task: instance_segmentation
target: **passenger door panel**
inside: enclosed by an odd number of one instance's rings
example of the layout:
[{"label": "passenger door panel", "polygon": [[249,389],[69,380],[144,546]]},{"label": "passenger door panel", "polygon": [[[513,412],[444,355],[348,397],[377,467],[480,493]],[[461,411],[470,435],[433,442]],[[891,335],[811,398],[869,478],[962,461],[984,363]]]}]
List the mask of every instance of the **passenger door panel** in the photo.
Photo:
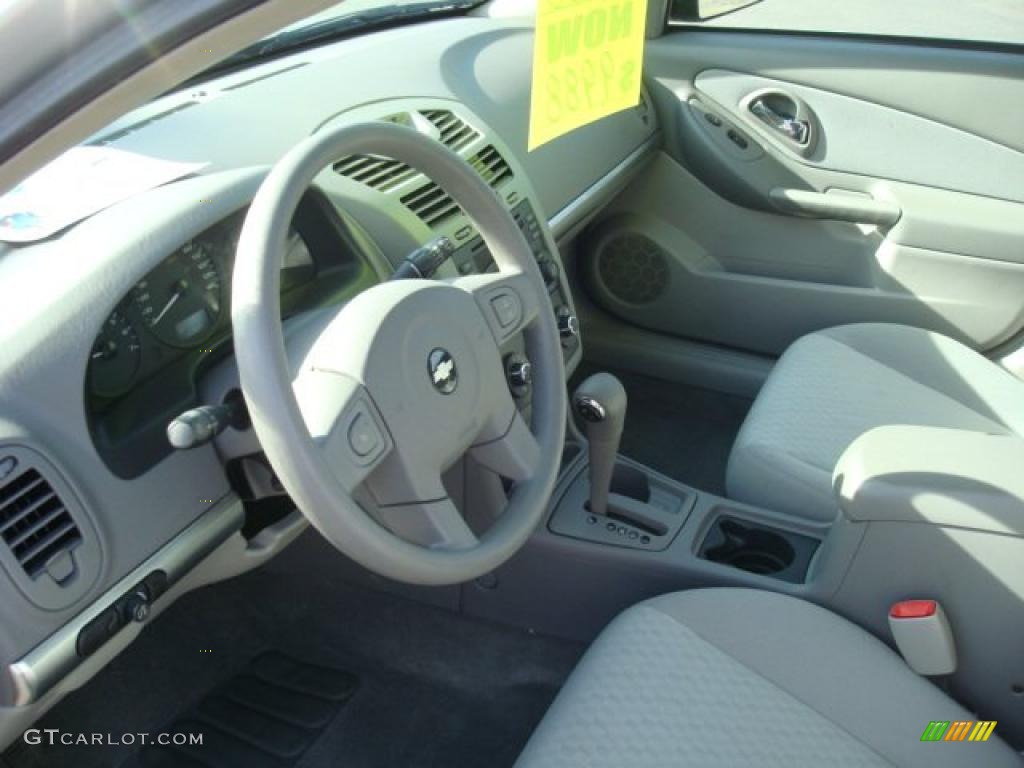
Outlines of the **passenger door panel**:
[{"label": "passenger door panel", "polygon": [[[629,188],[594,233],[583,274],[598,303],[627,322],[674,335],[775,355],[803,333],[846,322],[877,321],[906,323],[941,331],[985,351],[1017,335],[1024,320],[1024,143],[1024,92],[1015,55],[889,43],[685,30],[648,42],[647,78],[666,136],[666,152]],[[803,145],[778,128],[780,115],[805,124],[811,136]],[[635,291],[644,276],[665,275],[660,290]],[[749,109],[759,99],[772,107],[765,117]]]}]

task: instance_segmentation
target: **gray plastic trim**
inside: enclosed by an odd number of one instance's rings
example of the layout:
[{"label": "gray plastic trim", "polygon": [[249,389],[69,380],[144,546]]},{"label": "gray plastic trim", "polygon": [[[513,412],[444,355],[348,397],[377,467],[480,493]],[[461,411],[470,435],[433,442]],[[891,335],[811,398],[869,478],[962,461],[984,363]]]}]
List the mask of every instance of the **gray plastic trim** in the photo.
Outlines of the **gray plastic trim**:
[{"label": "gray plastic trim", "polygon": [[557,212],[549,221],[549,225],[556,240],[561,240],[580,224],[584,223],[590,214],[595,213],[620,190],[620,185],[625,185],[640,168],[652,159],[661,144],[661,134],[654,134],[600,179],[581,193],[578,197]]},{"label": "gray plastic trim", "polygon": [[13,700],[4,704],[22,707],[35,702],[73,670],[82,660],[77,653],[77,639],[82,629],[146,576],[160,569],[167,574],[169,585],[173,585],[185,575],[203,558],[240,528],[243,522],[244,512],[240,499],[232,494],[219,502],[169,543],[114,585],[88,608],[50,637],[19,660],[8,666],[7,671],[13,684]]},{"label": "gray plastic trim", "polygon": [[812,192],[800,189],[774,188],[768,193],[771,201],[779,211],[789,215],[883,226],[891,226],[900,219],[902,212],[899,206],[892,202],[875,200],[869,196],[833,191],[826,193]]}]

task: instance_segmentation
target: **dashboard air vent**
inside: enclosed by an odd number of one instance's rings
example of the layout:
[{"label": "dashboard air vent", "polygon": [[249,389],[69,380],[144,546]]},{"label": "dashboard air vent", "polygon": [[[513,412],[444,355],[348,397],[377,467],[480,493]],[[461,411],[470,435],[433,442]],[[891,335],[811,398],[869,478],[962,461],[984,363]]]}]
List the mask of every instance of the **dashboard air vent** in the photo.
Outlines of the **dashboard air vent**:
[{"label": "dashboard air vent", "polygon": [[0,488],[0,536],[27,575],[33,579],[37,578],[58,555],[69,552],[82,542],[82,535],[72,516],[50,484],[36,469],[31,467]]},{"label": "dashboard air vent", "polygon": [[393,159],[367,154],[359,154],[346,157],[338,162],[333,166],[334,170],[341,175],[383,192],[389,191],[416,176],[417,172],[404,163]]},{"label": "dashboard air vent", "polygon": [[425,110],[421,114],[429,120],[440,132],[440,141],[446,146],[454,151],[462,149],[479,136],[478,132],[449,110],[434,109],[436,110]]},{"label": "dashboard air vent", "polygon": [[493,145],[489,145],[469,161],[471,165],[491,187],[496,188],[514,176],[505,159]]},{"label": "dashboard air vent", "polygon": [[451,197],[434,182],[430,182],[401,198],[401,202],[416,214],[424,223],[433,228],[450,218],[459,214],[461,210]]}]

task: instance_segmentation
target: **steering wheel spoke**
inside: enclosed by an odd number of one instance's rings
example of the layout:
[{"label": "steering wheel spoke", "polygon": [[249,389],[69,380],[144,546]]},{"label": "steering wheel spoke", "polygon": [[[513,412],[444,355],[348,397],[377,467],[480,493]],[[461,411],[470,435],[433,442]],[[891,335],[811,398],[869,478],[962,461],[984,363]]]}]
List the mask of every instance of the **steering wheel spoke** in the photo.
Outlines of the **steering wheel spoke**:
[{"label": "steering wheel spoke", "polygon": [[309,434],[337,480],[347,492],[351,493],[360,486],[368,475],[391,455],[394,446],[383,419],[366,390],[358,382],[345,375],[315,370],[306,370],[295,380],[293,387],[298,405]]},{"label": "steering wheel spoke", "polygon": [[517,482],[521,482],[533,477],[537,470],[541,453],[538,443],[518,411],[513,409],[513,418],[506,431],[500,437],[471,446],[469,453],[478,463],[504,477]]},{"label": "steering wheel spoke", "polygon": [[436,500],[381,507],[376,510],[376,518],[391,531],[406,541],[429,549],[442,550],[454,550],[469,549],[477,545],[478,540],[451,499],[446,497]]},{"label": "steering wheel spoke", "polygon": [[535,322],[540,311],[539,297],[546,294],[542,288],[538,289],[537,280],[522,271],[500,271],[495,273],[469,276],[456,279],[454,285],[472,294],[486,320],[497,343],[501,345]]}]

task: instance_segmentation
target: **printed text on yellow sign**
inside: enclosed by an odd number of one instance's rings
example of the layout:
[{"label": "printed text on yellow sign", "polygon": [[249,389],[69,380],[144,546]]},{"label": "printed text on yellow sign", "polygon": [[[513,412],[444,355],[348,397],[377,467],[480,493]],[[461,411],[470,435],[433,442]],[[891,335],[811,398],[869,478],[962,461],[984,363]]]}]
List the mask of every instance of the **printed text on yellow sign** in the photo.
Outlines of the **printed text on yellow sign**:
[{"label": "printed text on yellow sign", "polygon": [[538,0],[532,86],[529,143],[530,150],[574,129],[612,113],[637,105],[640,95],[646,0]]}]

